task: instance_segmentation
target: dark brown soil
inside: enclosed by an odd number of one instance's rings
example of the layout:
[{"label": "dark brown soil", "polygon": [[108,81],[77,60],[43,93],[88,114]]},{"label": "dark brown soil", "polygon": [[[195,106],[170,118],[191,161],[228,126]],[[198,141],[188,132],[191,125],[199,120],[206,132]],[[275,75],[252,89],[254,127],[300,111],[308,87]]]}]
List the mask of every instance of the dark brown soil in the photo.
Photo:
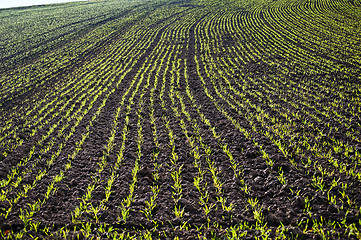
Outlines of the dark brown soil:
[{"label": "dark brown soil", "polygon": [[[360,115],[359,62],[352,65],[346,60],[331,55],[325,56],[304,44],[299,46],[293,42],[302,39],[292,35],[286,41],[299,50],[299,56],[274,55],[267,49],[262,50],[260,46],[274,47],[272,40],[258,43],[257,26],[268,23],[269,32],[279,30],[268,15],[259,14],[260,18],[253,18],[252,12],[225,9],[218,11],[185,2],[172,2],[179,11],[149,25],[148,45],[139,46],[142,36],[122,53],[102,53],[126,42],[118,40],[135,26],[152,17],[151,9],[127,27],[119,27],[110,39],[103,41],[66,68],[63,74],[48,78],[44,84],[34,83],[30,89],[16,92],[13,98],[0,99],[2,138],[0,156],[0,180],[8,179],[13,169],[17,169],[9,184],[0,187],[0,191],[6,192],[6,199],[0,202],[0,228],[4,238],[23,233],[23,238],[61,239],[60,229],[69,229],[68,239],[82,238],[107,239],[115,233],[101,233],[100,226],[113,227],[114,231],[138,237],[149,232],[154,238],[167,239],[227,238],[234,227],[242,240],[267,237],[274,239],[282,233],[286,238],[313,239],[344,239],[359,237],[361,192],[360,174]],[[226,28],[219,26],[219,32],[214,33],[212,27],[201,24],[220,18],[223,14],[237,21],[238,33],[225,34]],[[127,221],[121,220],[121,208],[129,194],[133,179],[132,170],[137,163],[139,169]],[[87,79],[86,75],[66,87],[66,82],[87,71],[88,64],[96,77],[90,85],[76,89],[76,84]],[[30,216],[30,223],[40,223],[38,232],[20,218],[21,214],[37,201],[42,201],[41,207]],[[119,54],[128,59],[116,70],[103,70],[107,57],[116,59]],[[180,168],[182,193],[178,201],[174,200],[174,181],[171,172]],[[86,202],[87,206],[77,221],[73,221],[74,211],[83,203],[88,187],[94,184],[95,188]],[[147,219],[144,212],[152,196],[152,185],[159,188],[151,218]],[[182,27],[185,31],[183,38],[172,38],[171,32],[177,33],[175,26],[182,17],[190,23]],[[248,60],[242,61],[242,52],[230,52],[242,45],[244,50],[258,49],[259,56],[248,54]],[[222,192],[218,193],[208,164],[212,162],[222,186]],[[232,211],[225,211],[219,199],[220,195],[235,206]],[[202,191],[198,190],[194,183],[200,168],[203,172]],[[48,187],[59,174],[64,178],[54,184],[55,190],[46,198]],[[208,194],[206,206],[213,206],[208,215],[203,212],[205,205],[200,202],[202,194]],[[247,18],[258,22],[247,30],[241,28]],[[115,176],[108,199],[105,190],[113,172]],[[100,205],[103,206],[96,220],[89,209]],[[199,169],[195,165],[194,148],[200,150]],[[177,217],[174,212],[175,205],[185,210],[182,218]],[[257,201],[256,209],[262,214],[257,218],[249,200]],[[91,233],[87,237],[82,224],[91,223]],[[61,90],[69,92],[59,100],[54,93]],[[123,143],[124,149],[119,168],[115,169]],[[171,162],[173,145],[178,158],[176,163]],[[314,186],[314,178],[322,181],[323,189]],[[211,43],[201,33],[215,34]],[[320,60],[306,66],[300,65],[312,58]],[[20,195],[26,185],[33,186],[25,195]],[[226,148],[234,159],[236,170],[232,166]],[[116,131],[111,147],[107,147],[112,135],[112,131]],[[10,129],[5,129],[8,119],[13,119]],[[344,147],[338,152],[334,148],[338,142]],[[180,45],[178,51],[162,51]],[[268,163],[264,153],[273,161],[273,167]],[[330,71],[342,64],[342,71]],[[212,128],[219,134],[219,138],[213,137]],[[22,176],[18,186],[14,186],[18,176]],[[113,19],[99,25],[106,27]],[[125,142],[122,135],[125,128],[127,132]],[[107,163],[99,171],[103,159]],[[209,43],[209,50],[200,44]],[[103,58],[96,66],[91,63]],[[166,8],[167,4],[159,4],[159,8]],[[330,104],[336,98],[338,106]],[[155,181],[154,176],[158,171],[159,179]],[[346,87],[335,90],[335,85]],[[334,164],[330,159],[337,160],[339,165]],[[196,147],[189,146],[192,139]],[[209,146],[211,154],[205,152]],[[37,178],[43,170],[44,176]],[[70,162],[71,168],[64,168]],[[356,228],[351,234],[350,227]],[[223,48],[223,53],[215,51]],[[98,98],[91,102],[99,92]],[[190,100],[189,93],[195,98]]]}]

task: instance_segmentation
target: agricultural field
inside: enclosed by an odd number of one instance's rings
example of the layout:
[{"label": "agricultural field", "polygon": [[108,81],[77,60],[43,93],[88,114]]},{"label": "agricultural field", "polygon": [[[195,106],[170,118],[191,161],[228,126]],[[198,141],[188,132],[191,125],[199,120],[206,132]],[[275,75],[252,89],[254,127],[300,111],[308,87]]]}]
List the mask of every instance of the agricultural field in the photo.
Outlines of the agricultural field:
[{"label": "agricultural field", "polygon": [[93,0],[92,1],[0,10],[0,239],[361,239],[361,0]]}]

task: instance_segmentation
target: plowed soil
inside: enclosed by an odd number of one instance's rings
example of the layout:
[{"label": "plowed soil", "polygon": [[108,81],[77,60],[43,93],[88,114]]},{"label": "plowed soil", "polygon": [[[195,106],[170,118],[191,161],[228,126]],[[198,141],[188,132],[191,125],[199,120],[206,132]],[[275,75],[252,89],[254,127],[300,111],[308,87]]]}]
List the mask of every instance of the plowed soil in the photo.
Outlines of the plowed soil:
[{"label": "plowed soil", "polygon": [[[267,3],[255,0],[255,5],[232,5],[194,1],[162,2],[136,5],[89,28],[71,42],[50,48],[49,52],[29,57],[19,55],[19,65],[2,71],[0,107],[1,116],[0,181],[0,220],[1,238],[78,239],[106,239],[123,233],[126,238],[146,239],[147,234],[159,239],[226,239],[254,239],[258,237],[308,239],[355,239],[360,237],[361,178],[360,171],[361,141],[360,80],[360,48],[356,45],[341,53],[342,45],[331,36],[348,36],[356,42],[360,40],[350,26],[343,34],[336,32],[348,22],[355,27],[361,16],[353,14],[361,9],[357,2],[329,1],[321,6],[318,1],[306,7],[302,1]],[[59,55],[59,64],[52,66],[45,57],[53,53]],[[181,194],[177,194],[174,171],[179,171]],[[61,65],[66,51],[77,56]],[[145,215],[151,199],[155,202],[150,216]],[[122,219],[122,209],[129,209],[129,215]],[[326,31],[320,32],[329,20],[333,19]],[[308,25],[303,24],[308,18],[316,19]],[[196,187],[196,178],[201,178],[200,189]],[[174,212],[177,207],[184,212],[180,216]],[[286,26],[284,19],[295,16]],[[86,9],[85,3],[73,6]],[[106,188],[110,186],[111,194],[107,196]],[[98,207],[99,213],[91,212]],[[12,10],[19,13],[25,9]],[[85,223],[90,224],[87,232]],[[16,75],[16,81],[9,82]],[[87,42],[81,39],[98,41]]]}]

